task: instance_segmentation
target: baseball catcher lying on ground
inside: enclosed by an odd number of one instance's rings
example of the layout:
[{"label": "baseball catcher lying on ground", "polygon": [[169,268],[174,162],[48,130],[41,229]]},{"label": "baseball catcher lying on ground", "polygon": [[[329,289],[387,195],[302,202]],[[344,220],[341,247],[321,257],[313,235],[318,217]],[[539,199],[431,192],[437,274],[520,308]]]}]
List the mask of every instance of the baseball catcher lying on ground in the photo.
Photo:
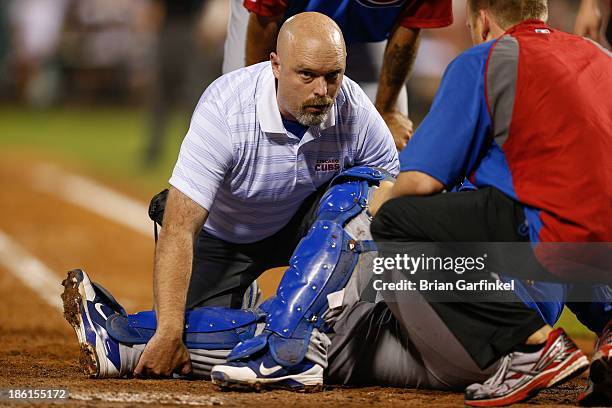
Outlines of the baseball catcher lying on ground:
[{"label": "baseball catcher lying on ground", "polygon": [[[561,329],[552,331],[543,319],[542,305],[530,298],[492,305],[461,303],[448,304],[457,312],[474,315],[481,311],[483,332],[502,321],[507,329],[500,336],[479,340],[483,345],[478,353],[462,344],[427,301],[419,295],[409,303],[401,303],[390,294],[374,291],[372,284],[372,260],[377,254],[370,231],[369,202],[384,176],[380,170],[366,167],[356,167],[343,172],[333,180],[320,202],[316,219],[296,249],[274,297],[255,308],[237,309],[218,307],[203,307],[186,311],[184,339],[190,354],[192,371],[188,376],[212,380],[223,387],[259,388],[268,386],[295,388],[316,387],[326,383],[361,385],[370,384],[458,391],[491,377],[487,382],[470,386],[472,390],[482,387],[494,387],[496,379],[508,374],[507,353],[523,354],[523,371],[542,378],[541,388],[553,386],[583,371],[588,365],[587,359]],[[92,282],[83,270],[71,270],[63,283],[65,290],[63,296],[65,317],[75,330],[81,347],[80,363],[85,373],[94,378],[131,377],[146,343],[156,331],[155,311],[147,311],[129,315],[102,286]],[[543,335],[548,337],[544,347],[529,346],[530,339]],[[470,322],[474,338],[478,338],[478,321],[471,317]],[[534,304],[537,312],[524,305],[527,301]],[[544,364],[540,357],[545,354],[549,357]],[[523,399],[533,395],[532,389]]]}]

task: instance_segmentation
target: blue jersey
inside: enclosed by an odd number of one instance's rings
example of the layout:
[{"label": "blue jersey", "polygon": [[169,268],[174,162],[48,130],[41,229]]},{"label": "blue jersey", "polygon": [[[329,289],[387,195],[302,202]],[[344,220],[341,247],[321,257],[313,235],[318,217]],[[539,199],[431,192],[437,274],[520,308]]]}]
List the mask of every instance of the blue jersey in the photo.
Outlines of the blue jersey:
[{"label": "blue jersey", "polygon": [[334,1],[326,0],[247,0],[243,3],[248,10],[258,15],[267,16],[282,14],[287,18],[300,12],[309,11],[319,12],[330,17],[340,26],[347,44],[369,42],[378,42],[387,39],[396,23],[406,27],[419,28],[435,28],[447,26],[452,23],[452,0],[338,0]]}]

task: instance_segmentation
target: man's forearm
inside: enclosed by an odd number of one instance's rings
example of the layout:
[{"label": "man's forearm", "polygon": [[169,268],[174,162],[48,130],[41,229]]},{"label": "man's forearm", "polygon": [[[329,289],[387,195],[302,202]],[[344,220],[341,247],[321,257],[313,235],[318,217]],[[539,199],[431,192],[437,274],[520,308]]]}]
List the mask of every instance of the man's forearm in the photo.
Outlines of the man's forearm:
[{"label": "man's forearm", "polygon": [[402,87],[405,83],[414,63],[418,47],[419,29],[414,29],[398,26],[390,36],[385,50],[381,73],[378,86],[375,105],[380,113],[390,112],[395,109],[399,93]]},{"label": "man's forearm", "polygon": [[277,37],[279,28],[279,23],[283,16],[281,15],[270,17],[265,17],[259,16],[250,12],[247,30],[245,56],[245,66],[269,60],[270,53],[275,50]]},{"label": "man's forearm", "polygon": [[168,197],[161,231],[156,249],[153,279],[155,307],[157,315],[157,331],[173,337],[181,336],[183,331],[185,307],[188,288],[192,267],[194,240],[208,216],[208,212],[175,188],[171,188]]},{"label": "man's forearm", "polygon": [[435,194],[440,192],[444,189],[444,185],[436,179],[425,173],[417,171],[406,171],[399,174],[390,194],[389,195],[389,199],[405,196],[425,196]]},{"label": "man's forearm", "polygon": [[191,273],[193,252],[193,238],[189,232],[172,231],[162,228],[156,251],[153,282],[156,313],[158,318],[158,330],[174,337],[181,336],[183,331],[186,296]]},{"label": "man's forearm", "polygon": [[369,211],[371,215],[375,216],[384,203],[392,199],[404,196],[425,196],[435,194],[440,192],[444,189],[444,185],[440,182],[427,174],[416,171],[408,171],[400,173],[395,183],[384,181],[380,183],[380,188],[376,190],[370,203]]}]

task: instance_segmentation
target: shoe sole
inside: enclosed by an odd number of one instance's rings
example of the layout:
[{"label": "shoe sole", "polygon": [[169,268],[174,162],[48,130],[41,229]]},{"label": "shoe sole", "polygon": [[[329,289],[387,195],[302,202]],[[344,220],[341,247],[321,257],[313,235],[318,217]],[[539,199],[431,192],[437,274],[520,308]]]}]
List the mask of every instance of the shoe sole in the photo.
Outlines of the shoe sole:
[{"label": "shoe sole", "polygon": [[505,406],[520,402],[523,402],[535,396],[542,390],[560,385],[579,375],[587,369],[589,365],[588,359],[580,350],[576,350],[569,358],[569,360],[557,375],[553,374],[559,370],[555,368],[541,373],[532,380],[513,392],[505,396],[491,399],[471,400],[465,400],[464,403],[469,406],[483,407],[496,406]]},{"label": "shoe sole", "polygon": [[[270,379],[258,379],[251,381],[239,381],[230,379],[225,373],[219,372],[215,372],[211,374],[211,381],[223,390],[240,391],[255,391],[259,392],[268,389],[279,389],[303,392],[318,392],[323,390],[323,382],[321,377],[313,378],[301,377],[294,375]],[[287,381],[293,381],[295,384],[291,384]]]},{"label": "shoe sole", "polygon": [[99,365],[95,348],[86,340],[85,325],[83,319],[83,315],[85,315],[90,326],[93,327],[86,305],[87,294],[86,296],[83,280],[87,278],[81,270],[76,269],[68,272],[67,278],[61,282],[65,289],[61,296],[63,303],[64,317],[73,328],[77,336],[80,346],[80,352],[78,362],[82,372],[91,378],[97,377],[99,373]]}]

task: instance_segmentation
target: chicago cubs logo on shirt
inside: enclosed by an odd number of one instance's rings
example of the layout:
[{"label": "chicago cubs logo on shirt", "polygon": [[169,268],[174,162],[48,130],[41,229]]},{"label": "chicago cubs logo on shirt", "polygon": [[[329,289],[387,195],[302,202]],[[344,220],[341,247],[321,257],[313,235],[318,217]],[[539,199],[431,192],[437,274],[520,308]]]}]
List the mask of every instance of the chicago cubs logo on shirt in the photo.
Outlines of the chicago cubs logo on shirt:
[{"label": "chicago cubs logo on shirt", "polygon": [[315,163],[314,168],[315,172],[329,172],[336,171],[340,170],[340,160],[336,158],[332,159],[317,159]]},{"label": "chicago cubs logo on shirt", "polygon": [[374,8],[381,7],[393,7],[401,5],[401,4],[406,2],[406,0],[357,0],[357,2],[366,7],[370,7]]}]

